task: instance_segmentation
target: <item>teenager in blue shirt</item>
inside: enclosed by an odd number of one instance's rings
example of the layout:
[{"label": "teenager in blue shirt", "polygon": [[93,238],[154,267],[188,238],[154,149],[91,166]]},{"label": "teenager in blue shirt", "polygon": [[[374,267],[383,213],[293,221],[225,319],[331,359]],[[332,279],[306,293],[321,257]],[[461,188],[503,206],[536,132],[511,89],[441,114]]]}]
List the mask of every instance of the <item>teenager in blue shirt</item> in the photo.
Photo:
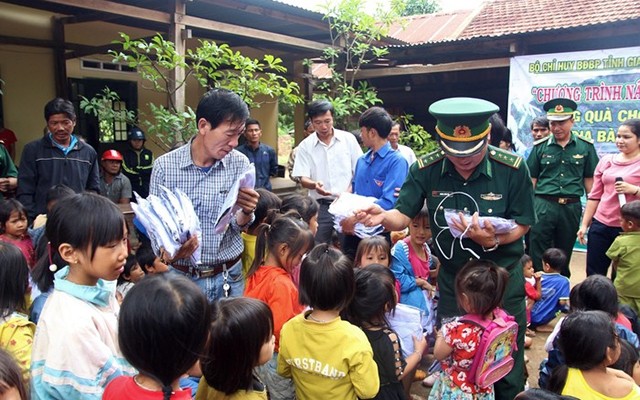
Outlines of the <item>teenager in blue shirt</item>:
[{"label": "teenager in blue shirt", "polygon": [[[401,187],[408,173],[408,163],[401,153],[393,150],[388,140],[389,135],[393,124],[393,120],[386,110],[380,107],[371,107],[360,116],[359,123],[363,145],[370,149],[359,158],[356,164],[354,176],[352,182],[351,192],[360,195],[378,198],[375,203],[386,211],[394,207],[396,199],[394,195],[395,188]],[[353,259],[360,239],[354,235],[355,216],[342,220],[342,228],[344,235],[342,249],[345,254]],[[390,237],[386,234],[390,242]]]}]

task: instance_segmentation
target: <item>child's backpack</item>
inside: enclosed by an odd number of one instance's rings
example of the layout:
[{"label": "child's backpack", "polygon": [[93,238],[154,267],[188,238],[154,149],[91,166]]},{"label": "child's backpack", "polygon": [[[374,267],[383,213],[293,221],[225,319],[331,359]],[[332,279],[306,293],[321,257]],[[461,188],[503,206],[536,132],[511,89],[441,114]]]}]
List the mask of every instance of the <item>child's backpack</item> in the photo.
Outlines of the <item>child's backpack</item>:
[{"label": "child's backpack", "polygon": [[477,351],[470,368],[467,372],[467,377],[470,381],[483,388],[489,387],[509,373],[513,367],[514,361],[512,357],[513,351],[517,349],[516,339],[518,332],[518,326],[513,316],[509,315],[502,309],[496,308],[494,311],[494,320],[483,320],[474,315],[470,314],[464,315],[461,320],[475,324],[483,328],[483,331]]}]

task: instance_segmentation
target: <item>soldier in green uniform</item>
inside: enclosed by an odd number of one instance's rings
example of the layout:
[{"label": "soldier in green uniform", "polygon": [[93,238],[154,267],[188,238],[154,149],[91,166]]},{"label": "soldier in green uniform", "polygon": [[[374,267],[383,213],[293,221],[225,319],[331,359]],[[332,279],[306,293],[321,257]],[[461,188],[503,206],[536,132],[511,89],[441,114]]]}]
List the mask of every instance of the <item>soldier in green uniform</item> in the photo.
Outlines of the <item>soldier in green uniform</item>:
[{"label": "soldier in green uniform", "polygon": [[535,142],[527,161],[535,191],[535,210],[539,221],[531,228],[529,253],[532,258],[534,267],[538,271],[542,270],[541,259],[543,251],[553,247],[562,249],[567,254],[567,264],[562,271],[563,275],[570,277],[569,264],[580,223],[582,208],[580,199],[584,192],[589,193],[592,187],[594,170],[598,162],[598,156],[592,142],[571,132],[574,122],[573,114],[577,107],[574,101],[562,98],[547,101],[543,107],[547,114],[552,134]]},{"label": "soldier in green uniform", "polygon": [[[441,149],[427,155],[412,165],[408,176],[401,190],[395,209],[386,212],[374,205],[358,213],[358,219],[368,225],[382,224],[389,230],[400,230],[407,226],[426,201],[429,209],[432,233],[437,247],[436,252],[442,263],[438,277],[440,300],[438,307],[438,320],[463,314],[456,302],[454,282],[457,273],[466,262],[474,258],[490,259],[508,270],[510,278],[503,300],[503,307],[517,319],[519,325],[518,350],[514,353],[515,365],[511,373],[495,385],[497,399],[513,399],[524,386],[524,334],[526,327],[524,296],[524,278],[519,260],[524,252],[522,237],[535,222],[533,206],[533,189],[524,160],[519,156],[489,145],[487,140],[490,129],[488,118],[499,110],[498,106],[485,100],[466,98],[451,98],[438,101],[430,106],[429,112],[437,118],[436,130],[440,138]],[[457,214],[453,219],[454,226],[461,231],[466,231],[467,239],[454,239],[445,219],[445,209],[453,209],[474,214],[470,225]],[[481,226],[477,214],[515,220],[515,228],[504,233],[497,233],[491,222]]]}]

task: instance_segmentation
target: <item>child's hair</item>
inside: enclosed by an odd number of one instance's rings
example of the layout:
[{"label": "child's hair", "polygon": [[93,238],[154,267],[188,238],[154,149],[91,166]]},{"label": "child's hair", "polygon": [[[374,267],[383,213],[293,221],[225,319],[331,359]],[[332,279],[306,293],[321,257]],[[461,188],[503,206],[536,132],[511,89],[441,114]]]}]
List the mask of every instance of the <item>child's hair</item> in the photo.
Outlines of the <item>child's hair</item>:
[{"label": "child's hair", "polygon": [[373,264],[364,268],[354,270],[355,284],[355,293],[353,298],[344,313],[345,318],[351,323],[362,328],[365,324],[378,327],[387,326],[386,313],[395,310],[396,303],[395,284],[395,278],[390,269],[379,264]]},{"label": "child's hair", "polygon": [[6,351],[0,347],[0,397],[13,388],[16,388],[19,394],[21,400],[28,400],[28,394],[25,383],[22,378],[22,373],[14,358]]},{"label": "child's hair", "polygon": [[502,298],[508,282],[509,276],[508,272],[491,260],[481,259],[468,261],[463,268],[457,274],[455,283],[456,295],[459,307],[463,310],[462,303],[462,298],[464,294],[468,300],[470,309],[466,312],[473,314],[486,315],[501,304]]},{"label": "child's hair", "polygon": [[306,223],[300,219],[300,216],[295,212],[291,212],[284,215],[279,215],[270,223],[263,223],[257,228],[256,235],[255,258],[247,274],[249,276],[253,275],[263,263],[267,254],[271,254],[277,257],[278,251],[278,247],[282,244],[286,244],[290,251],[286,260],[279,260],[280,266],[290,273],[290,263],[293,258],[310,250],[314,244],[314,238]]},{"label": "child's hair", "polygon": [[131,273],[131,271],[136,264],[138,264],[136,257],[133,255],[129,255],[126,260],[123,271],[120,275],[117,280],[117,284],[119,285],[128,281],[127,277],[129,277]]},{"label": "child's hair", "polygon": [[562,322],[557,340],[561,352],[565,359],[565,363],[555,368],[549,381],[549,389],[557,393],[561,392],[566,382],[568,368],[576,368],[582,370],[589,370],[601,365],[606,358],[608,349],[615,348],[618,338],[613,320],[604,312],[596,310],[589,311],[576,311],[568,315]]},{"label": "child's hair", "polygon": [[425,203],[418,213],[418,215],[417,213],[413,219],[414,220],[418,220],[418,221],[422,220],[426,220],[427,223],[430,223],[429,217],[429,213],[428,208],[425,201]]},{"label": "child's hair", "polygon": [[46,235],[49,239],[49,251],[39,259],[38,264],[45,263],[44,267],[49,272],[50,259],[59,269],[64,266],[58,250],[61,244],[66,243],[74,248],[85,252],[92,262],[97,248],[123,239],[125,219],[123,214],[117,206],[107,198],[93,193],[83,193],[70,196],[62,202],[56,203],[48,217],[46,225]]},{"label": "child's hair", "polygon": [[524,254],[520,259],[520,263],[522,267],[523,267],[528,263],[532,262],[532,258],[528,254]]},{"label": "child's hair", "polygon": [[542,257],[542,261],[548,264],[552,270],[556,271],[560,271],[566,266],[567,262],[567,257],[566,253],[562,250],[558,248],[550,248],[543,252]]},{"label": "child's hair", "polygon": [[387,255],[387,260],[391,261],[391,250],[390,245],[386,238],[382,236],[371,236],[360,241],[355,254],[355,258],[353,263],[355,268],[361,267],[360,261],[363,256],[373,251],[378,251],[383,253]]},{"label": "child's hair", "polygon": [[622,218],[634,222],[640,228],[640,200],[635,200],[630,202],[629,202],[622,206],[620,210]]},{"label": "child's hair", "polygon": [[213,320],[210,331],[210,340],[207,354],[201,358],[201,364],[202,372],[209,386],[228,395],[241,390],[250,390],[253,382],[253,370],[258,364],[261,350],[265,343],[271,340],[273,333],[273,316],[269,307],[264,302],[252,298],[241,297],[237,298],[224,298],[212,304],[212,316]]},{"label": "child's hair", "polygon": [[153,265],[157,257],[154,252],[151,246],[150,241],[148,245],[143,245],[139,247],[135,254],[135,257],[142,270],[146,273],[148,273],[148,267]]},{"label": "child's hair", "polygon": [[26,208],[17,200],[12,198],[0,201],[0,232],[3,233],[5,232],[5,226],[11,215],[16,210],[20,216],[24,216],[26,219]]},{"label": "child's hair", "polygon": [[67,186],[63,184],[56,184],[50,188],[47,192],[46,197],[46,202],[47,206],[60,200],[66,197],[74,195],[76,193],[72,189]]},{"label": "child's hair", "polygon": [[290,211],[296,211],[307,224],[309,224],[312,218],[318,214],[319,206],[317,202],[314,198],[307,196],[303,196],[299,194],[291,194],[283,198],[280,210],[282,213],[286,213]]},{"label": "child's hair", "polygon": [[18,247],[10,243],[0,242],[0,319],[5,318],[15,311],[26,313],[28,312],[25,296],[29,285],[29,271],[26,260],[24,256]]},{"label": "child's hair", "polygon": [[350,260],[338,250],[327,244],[321,244],[312,249],[302,263],[300,272],[299,289],[299,303],[308,305],[312,308],[320,310],[343,310],[350,302],[354,294],[355,286],[354,275]]},{"label": "child's hair", "polygon": [[172,390],[172,383],[194,365],[202,353],[208,338],[208,332],[211,321],[211,313],[207,298],[195,283],[185,277],[160,274],[144,278],[129,291],[122,304],[119,317],[118,341],[124,357],[139,371],[161,382],[164,399],[170,399]]},{"label": "child's hair", "polygon": [[51,254],[51,262],[48,261],[50,244],[46,235],[46,233],[44,233],[38,242],[35,249],[37,260],[46,259],[48,262],[42,262],[38,261],[31,271],[32,281],[42,293],[48,292],[53,286],[54,277],[53,273],[49,270],[49,266],[53,264],[57,266],[62,266],[66,263],[56,251],[55,254]]},{"label": "child's hair", "polygon": [[254,213],[255,218],[253,223],[246,229],[251,232],[262,223],[263,223],[268,216],[270,211],[275,210],[279,210],[282,202],[278,196],[272,192],[263,188],[259,188],[255,190],[260,194]]},{"label": "child's hair", "polygon": [[617,292],[612,282],[606,277],[602,275],[591,275],[577,285],[571,290],[570,297],[570,305],[572,310],[598,310],[603,311],[609,315],[613,319],[617,318],[618,312],[618,301]]},{"label": "child's hair", "polygon": [[637,349],[630,343],[624,339],[620,339],[620,343],[621,347],[620,355],[617,361],[609,367],[615,369],[620,370],[626,373],[630,376],[633,376],[634,367],[640,358],[640,355]]}]

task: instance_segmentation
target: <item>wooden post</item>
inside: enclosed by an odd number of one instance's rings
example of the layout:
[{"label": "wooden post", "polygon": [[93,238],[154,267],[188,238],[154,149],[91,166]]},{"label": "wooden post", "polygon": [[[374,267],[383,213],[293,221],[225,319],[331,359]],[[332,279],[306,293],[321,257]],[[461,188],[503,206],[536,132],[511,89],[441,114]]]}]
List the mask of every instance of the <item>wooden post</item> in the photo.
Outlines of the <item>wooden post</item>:
[{"label": "wooden post", "polygon": [[[173,13],[171,13],[171,22],[169,26],[169,38],[175,45],[176,52],[181,56],[185,56],[186,40],[186,34],[185,25],[183,19],[186,13],[186,3],[182,0],[173,0]],[[179,67],[172,70],[170,78],[171,84],[170,88],[171,92],[170,102],[178,113],[185,112],[185,101],[186,93],[185,89],[186,85],[181,85],[185,78],[185,72],[184,68]],[[176,133],[176,140],[182,140],[181,133]]]},{"label": "wooden post", "polygon": [[67,81],[65,47],[65,39],[64,24],[61,18],[57,17],[52,17],[53,23],[53,35],[54,45],[53,49],[55,86],[56,96],[66,99],[69,99],[69,93]]}]

